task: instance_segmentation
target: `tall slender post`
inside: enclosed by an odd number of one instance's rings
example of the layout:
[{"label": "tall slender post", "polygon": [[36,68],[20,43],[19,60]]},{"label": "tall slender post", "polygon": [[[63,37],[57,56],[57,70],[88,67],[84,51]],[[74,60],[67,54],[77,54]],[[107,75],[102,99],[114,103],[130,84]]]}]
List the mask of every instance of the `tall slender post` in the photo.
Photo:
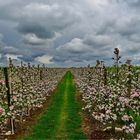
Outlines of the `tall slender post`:
[{"label": "tall slender post", "polygon": [[[11,110],[9,109],[11,105],[11,88],[10,90],[11,87],[9,83],[9,81],[8,68],[6,67],[4,67],[4,70],[5,82],[7,90],[7,95],[8,109]],[[15,128],[14,124],[14,120],[11,116],[10,123],[11,121],[11,134],[14,134],[14,130]]]},{"label": "tall slender post", "polygon": [[5,82],[7,90],[7,97],[8,107],[10,107],[10,90],[9,81],[8,72],[8,68],[6,67],[4,67],[4,72]]}]

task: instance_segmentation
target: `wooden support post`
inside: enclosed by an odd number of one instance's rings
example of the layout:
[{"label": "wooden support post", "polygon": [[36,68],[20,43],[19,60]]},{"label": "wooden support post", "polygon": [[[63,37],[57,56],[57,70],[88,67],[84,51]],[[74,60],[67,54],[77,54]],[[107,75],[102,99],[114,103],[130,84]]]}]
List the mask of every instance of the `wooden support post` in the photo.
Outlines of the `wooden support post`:
[{"label": "wooden support post", "polygon": [[[11,105],[11,91],[10,87],[11,89],[9,82],[8,68],[6,67],[4,67],[4,70],[5,82],[7,90],[7,95],[8,109]],[[12,118],[10,118],[11,126],[11,134],[14,134],[14,128],[15,130],[14,123],[14,119]]]},{"label": "wooden support post", "polygon": [[7,95],[8,107],[10,107],[10,88],[9,83],[8,72],[8,68],[6,67],[4,67],[4,70],[5,82],[7,90]]}]

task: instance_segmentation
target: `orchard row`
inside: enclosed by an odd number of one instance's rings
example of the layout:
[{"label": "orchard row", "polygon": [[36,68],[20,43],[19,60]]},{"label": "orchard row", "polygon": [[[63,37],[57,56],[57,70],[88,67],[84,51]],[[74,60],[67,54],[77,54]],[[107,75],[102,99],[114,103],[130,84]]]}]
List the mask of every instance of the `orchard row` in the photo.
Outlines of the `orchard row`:
[{"label": "orchard row", "polygon": [[140,67],[132,66],[131,64],[131,60],[127,60],[125,64],[120,64],[119,62],[121,58],[119,55],[119,49],[115,47],[113,60],[114,62],[114,66],[109,67],[105,67],[103,61],[97,61],[96,67],[92,67],[75,69],[74,71],[77,85],[80,90],[82,94],[82,101],[83,99],[85,105],[83,109],[88,111],[94,120],[99,121],[97,122],[102,123],[102,131],[106,131],[105,130],[110,128],[111,130],[114,134],[120,132],[120,137],[122,138],[131,139],[140,138]]},{"label": "orchard row", "polygon": [[9,61],[9,67],[3,68],[0,69],[0,135],[10,135],[15,133],[17,123],[22,124],[22,122],[26,120],[26,117],[29,117],[32,111],[42,107],[47,98],[51,95],[52,91],[56,88],[57,84],[60,80],[64,74],[65,71],[61,69],[47,68],[44,65],[40,67],[39,64],[36,68],[36,66],[32,66],[29,64],[25,64],[21,63],[21,66],[14,66],[11,59]]}]

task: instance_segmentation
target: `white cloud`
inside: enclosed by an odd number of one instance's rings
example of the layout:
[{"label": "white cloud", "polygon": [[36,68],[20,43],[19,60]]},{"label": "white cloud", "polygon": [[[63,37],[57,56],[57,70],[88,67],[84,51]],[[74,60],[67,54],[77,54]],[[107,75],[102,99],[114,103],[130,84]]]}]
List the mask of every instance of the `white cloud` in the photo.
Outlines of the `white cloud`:
[{"label": "white cloud", "polygon": [[50,56],[44,55],[43,56],[35,58],[35,61],[46,64],[52,64],[54,62],[51,62],[51,59],[54,57]]},{"label": "white cloud", "polygon": [[91,48],[85,44],[84,44],[82,40],[78,38],[75,38],[73,39],[69,42],[63,45],[58,47],[57,50],[57,51],[62,52],[73,53],[71,52],[76,53],[84,53],[88,51],[91,51]]},{"label": "white cloud", "polygon": [[17,55],[9,54],[4,55],[6,56],[8,61],[9,58],[16,60],[18,60],[20,63],[21,60],[17,57],[22,57],[22,55]]}]

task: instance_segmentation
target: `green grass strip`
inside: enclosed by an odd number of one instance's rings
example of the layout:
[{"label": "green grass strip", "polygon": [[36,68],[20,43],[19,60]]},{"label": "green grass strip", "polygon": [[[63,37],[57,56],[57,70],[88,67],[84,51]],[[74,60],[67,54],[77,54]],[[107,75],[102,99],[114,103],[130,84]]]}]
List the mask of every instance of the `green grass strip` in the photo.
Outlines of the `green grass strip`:
[{"label": "green grass strip", "polygon": [[82,131],[82,122],[81,117],[79,114],[80,110],[81,112],[81,107],[79,103],[77,102],[76,97],[76,89],[75,84],[73,81],[73,77],[71,73],[72,72],[67,72],[59,84],[55,94],[52,96],[52,100],[50,105],[48,109],[42,114],[37,123],[33,128],[31,135],[23,139],[26,140],[53,140],[57,139],[74,140],[79,140],[86,139],[86,137],[84,133]]}]

